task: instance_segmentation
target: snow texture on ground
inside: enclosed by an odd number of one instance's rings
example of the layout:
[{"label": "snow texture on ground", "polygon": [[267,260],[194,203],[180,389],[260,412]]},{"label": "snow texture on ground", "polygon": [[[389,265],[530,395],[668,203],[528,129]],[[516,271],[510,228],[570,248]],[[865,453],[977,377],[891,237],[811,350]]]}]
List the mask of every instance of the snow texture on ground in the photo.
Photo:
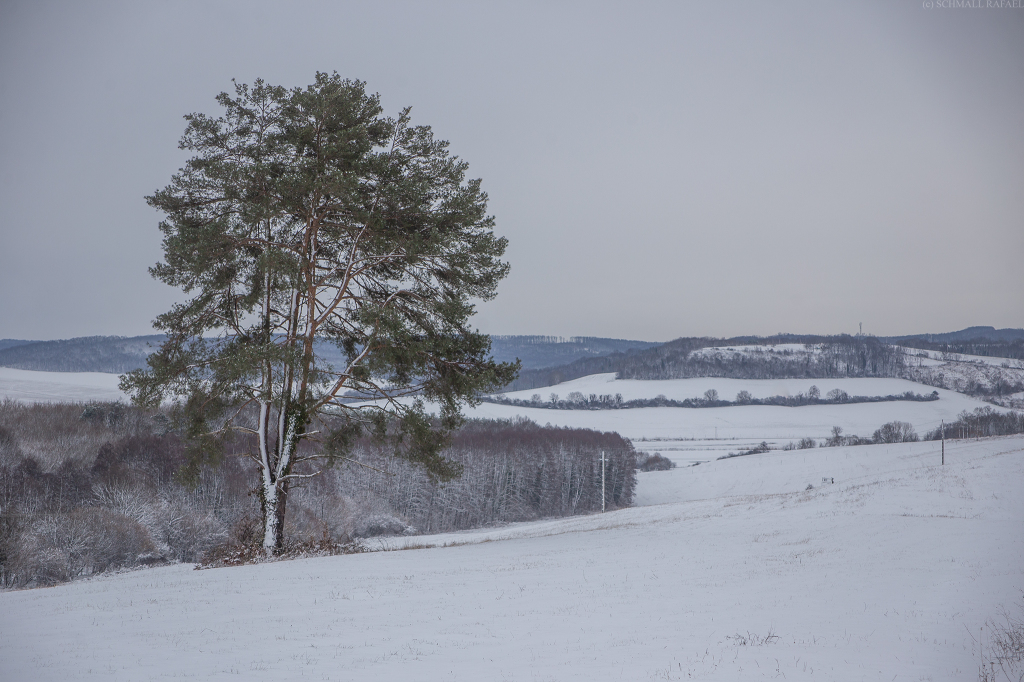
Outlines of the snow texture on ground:
[{"label": "snow texture on ground", "polygon": [[1019,604],[1024,580],[1024,513],[1024,436],[947,443],[945,467],[939,466],[939,442],[768,453],[641,475],[638,507],[601,514],[447,535],[390,540],[436,547],[198,571],[182,566],[149,569],[56,587],[0,594],[0,680],[171,680],[175,679],[318,680],[891,680],[977,679],[981,627],[1002,608]]}]

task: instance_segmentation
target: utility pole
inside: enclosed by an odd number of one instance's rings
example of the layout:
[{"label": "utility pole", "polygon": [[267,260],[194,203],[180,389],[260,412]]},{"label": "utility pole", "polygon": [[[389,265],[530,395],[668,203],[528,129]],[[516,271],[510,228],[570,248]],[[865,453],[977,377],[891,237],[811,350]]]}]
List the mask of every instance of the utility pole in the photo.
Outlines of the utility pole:
[{"label": "utility pole", "polygon": [[941,436],[942,450],[941,448],[942,456],[941,462],[944,467],[944,419],[940,422],[941,424]]},{"label": "utility pole", "polygon": [[605,505],[606,505],[605,498],[606,500],[605,489],[605,466],[606,460],[605,453],[603,450],[601,453],[602,487],[602,512],[604,512],[606,508]]}]

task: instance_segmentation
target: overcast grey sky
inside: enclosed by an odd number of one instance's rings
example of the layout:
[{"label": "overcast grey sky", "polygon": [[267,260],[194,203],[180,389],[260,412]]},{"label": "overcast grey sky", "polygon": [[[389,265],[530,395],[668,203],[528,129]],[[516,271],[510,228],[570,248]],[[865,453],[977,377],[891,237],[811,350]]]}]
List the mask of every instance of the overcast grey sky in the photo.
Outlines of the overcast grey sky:
[{"label": "overcast grey sky", "polygon": [[415,123],[431,125],[483,182],[513,269],[496,300],[481,307],[475,324],[494,334],[588,335],[657,340],[693,335],[857,332],[857,324],[878,335],[947,331],[979,324],[1024,328],[1024,9],[952,9],[915,0],[858,3],[334,2],[7,2],[0,9],[0,338],[46,339],[101,334],[142,335],[180,294],[151,279],[146,269],[160,258],[159,216],[142,198],[167,182],[186,157],[176,147],[188,112],[219,113],[213,97],[237,79],[294,86],[310,84],[317,69],[365,80],[391,114],[411,104]]}]

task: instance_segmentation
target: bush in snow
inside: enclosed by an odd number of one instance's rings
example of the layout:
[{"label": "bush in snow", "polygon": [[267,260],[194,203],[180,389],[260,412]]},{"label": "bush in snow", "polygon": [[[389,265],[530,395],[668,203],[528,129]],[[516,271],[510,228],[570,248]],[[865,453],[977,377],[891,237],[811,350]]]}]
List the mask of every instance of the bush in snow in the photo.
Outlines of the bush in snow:
[{"label": "bush in snow", "polygon": [[848,402],[849,396],[846,391],[837,388],[828,392],[826,398],[829,402],[838,403],[843,403]]},{"label": "bush in snow", "polygon": [[906,422],[894,421],[884,425],[874,432],[873,437],[874,443],[892,443],[915,442],[919,439],[912,425]]},{"label": "bush in snow", "polygon": [[652,454],[644,452],[637,453],[637,468],[644,472],[669,470],[675,467],[675,463],[671,460],[659,454]]},{"label": "bush in snow", "polygon": [[374,514],[359,521],[356,525],[354,535],[356,537],[366,537],[408,535],[415,534],[416,530],[404,521],[390,514]]},{"label": "bush in snow", "polygon": [[982,643],[988,650],[982,652],[979,678],[979,682],[993,682],[997,680],[1024,681],[1024,618],[1012,615],[1004,610],[1000,620],[990,619],[986,624],[989,634],[988,641]]},{"label": "bush in snow", "polygon": [[151,555],[155,548],[147,532],[140,524],[124,515],[104,509],[83,507],[65,514],[49,514],[35,519],[21,536],[11,563],[7,568],[9,586],[51,585],[79,577],[137,564],[140,558]]},{"label": "bush in snow", "polygon": [[728,454],[717,458],[718,460],[722,460],[730,458],[739,457],[769,452],[770,449],[766,441],[762,441],[762,443],[749,450]]}]

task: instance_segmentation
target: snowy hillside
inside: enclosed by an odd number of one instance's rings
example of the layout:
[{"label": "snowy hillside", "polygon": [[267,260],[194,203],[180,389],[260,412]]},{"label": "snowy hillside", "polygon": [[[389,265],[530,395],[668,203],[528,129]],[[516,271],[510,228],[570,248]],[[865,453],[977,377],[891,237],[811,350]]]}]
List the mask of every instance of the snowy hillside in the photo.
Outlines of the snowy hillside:
[{"label": "snowy hillside", "polygon": [[457,545],[200,571],[184,566],[150,569],[56,587],[0,594],[0,680],[318,679],[429,680],[931,680],[978,679],[980,628],[1002,608],[1019,609],[1024,573],[1024,498],[1018,492],[1024,472],[1024,437],[947,443],[947,465],[940,468],[938,442],[776,453],[713,462],[693,468],[642,475],[641,496],[650,505],[609,513],[413,540],[420,545]]},{"label": "snowy hillside", "polygon": [[914,364],[929,366],[938,366],[950,362],[980,364],[998,367],[1006,367],[1020,369],[1024,369],[1024,361],[1011,358],[973,355],[957,353],[949,353],[904,347],[899,347],[905,354],[912,356]]},{"label": "snowy hillside", "polygon": [[907,348],[907,373],[911,378],[932,385],[973,394],[986,394],[989,400],[1002,406],[1020,409],[1024,408],[1024,399],[1013,395],[1024,389],[1024,361],[1015,359],[922,351]]}]

